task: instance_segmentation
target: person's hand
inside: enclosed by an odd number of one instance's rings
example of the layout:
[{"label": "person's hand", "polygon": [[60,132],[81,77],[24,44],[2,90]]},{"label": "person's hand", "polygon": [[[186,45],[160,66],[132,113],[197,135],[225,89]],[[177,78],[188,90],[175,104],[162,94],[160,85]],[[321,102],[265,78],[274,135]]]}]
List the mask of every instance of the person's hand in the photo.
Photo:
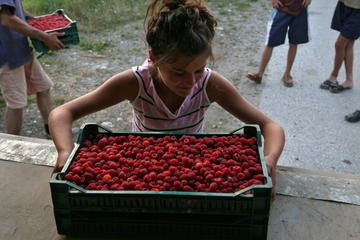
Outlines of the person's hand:
[{"label": "person's hand", "polygon": [[24,9],[24,13],[26,20],[28,19],[32,19],[35,17],[33,15],[25,10]]},{"label": "person's hand", "polygon": [[276,197],[276,165],[274,159],[269,156],[265,156],[266,161],[266,165],[268,172],[269,176],[271,177],[273,186],[272,191],[272,201],[274,201]]},{"label": "person's hand", "polygon": [[272,5],[274,8],[278,8],[283,6],[282,2],[279,0],[272,0],[271,3],[272,1]]},{"label": "person's hand", "polygon": [[310,5],[311,1],[312,0],[303,0],[303,4],[305,8]]},{"label": "person's hand", "polygon": [[51,177],[54,173],[59,172],[62,170],[66,162],[66,161],[71,153],[72,152],[59,152],[58,155],[58,157],[55,165],[51,175]]},{"label": "person's hand", "polygon": [[59,50],[65,48],[66,48],[64,44],[60,41],[58,37],[66,36],[65,35],[65,33],[59,32],[53,32],[51,33],[46,33],[46,37],[44,41],[45,45],[46,45],[52,50]]}]

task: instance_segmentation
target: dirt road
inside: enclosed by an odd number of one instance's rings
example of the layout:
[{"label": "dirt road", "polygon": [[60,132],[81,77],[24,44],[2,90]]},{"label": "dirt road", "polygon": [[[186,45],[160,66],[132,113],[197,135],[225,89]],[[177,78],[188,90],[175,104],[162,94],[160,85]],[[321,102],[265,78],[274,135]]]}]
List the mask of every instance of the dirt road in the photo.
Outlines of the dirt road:
[{"label": "dirt road", "polygon": [[[61,51],[52,56],[46,55],[40,59],[45,70],[53,80],[55,84],[52,93],[55,105],[68,101],[84,94],[94,89],[110,77],[115,74],[136,65],[141,65],[148,55],[144,38],[143,22],[139,20],[113,29],[91,35],[85,37],[95,42],[105,42],[110,45],[103,53],[99,54],[81,50],[78,45]],[[216,63],[211,68],[221,73],[235,84],[241,93],[252,103],[258,106],[262,88],[248,81],[245,77],[247,69],[257,65],[263,45],[266,28],[266,22],[271,10],[270,4],[264,4],[259,1],[251,3],[251,7],[244,10],[239,10],[230,4],[224,8],[209,5],[218,21],[218,26],[215,46]],[[74,123],[74,127],[80,127],[83,123],[90,122],[103,123],[111,129],[116,130],[127,130],[131,129],[130,121],[131,117],[131,109],[129,103],[125,102],[84,118]],[[206,131],[229,131],[243,124],[214,103],[208,112],[206,120]],[[32,137],[45,138],[42,121],[36,106],[35,98],[30,98],[29,103],[24,113],[24,123],[21,135]],[[0,119],[0,130],[4,133],[4,126],[3,119]]]}]

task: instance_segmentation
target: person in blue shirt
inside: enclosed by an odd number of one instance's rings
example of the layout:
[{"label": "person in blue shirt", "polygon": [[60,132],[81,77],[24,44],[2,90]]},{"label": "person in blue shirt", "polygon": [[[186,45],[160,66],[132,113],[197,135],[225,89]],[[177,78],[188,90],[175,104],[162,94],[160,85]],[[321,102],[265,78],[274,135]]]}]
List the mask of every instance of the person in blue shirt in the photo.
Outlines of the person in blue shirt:
[{"label": "person in blue shirt", "polygon": [[23,109],[27,104],[27,95],[36,94],[38,106],[44,122],[46,132],[48,133],[48,117],[52,107],[52,103],[50,91],[53,84],[51,80],[43,70],[41,66],[34,56],[32,48],[29,46],[27,37],[31,37],[42,41],[52,50],[58,50],[66,47],[57,37],[63,36],[63,33],[47,33],[32,27],[25,22],[25,16],[32,16],[24,11],[21,0],[0,0],[0,87],[6,103],[5,118],[6,133],[20,135],[23,118]]}]

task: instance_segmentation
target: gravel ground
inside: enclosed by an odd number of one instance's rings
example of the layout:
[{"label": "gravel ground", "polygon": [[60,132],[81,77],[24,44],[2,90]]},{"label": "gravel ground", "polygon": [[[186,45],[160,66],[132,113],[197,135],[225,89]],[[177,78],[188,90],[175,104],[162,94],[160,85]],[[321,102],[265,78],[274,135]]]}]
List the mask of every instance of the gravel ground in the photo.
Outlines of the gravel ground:
[{"label": "gravel ground", "polygon": [[[55,83],[52,92],[54,107],[82,95],[96,88],[112,75],[137,65],[141,65],[148,55],[144,38],[143,21],[139,20],[103,32],[84,36],[95,42],[105,42],[109,45],[102,54],[81,50],[79,46],[72,46],[68,49],[60,51],[52,55],[45,55],[40,59],[44,69]],[[218,21],[218,27],[214,50],[216,61],[211,68],[219,72],[229,79],[250,102],[258,107],[262,90],[261,86],[255,84],[246,79],[245,75],[247,71],[257,66],[264,43],[267,19],[271,11],[270,3],[264,3],[257,1],[251,3],[250,7],[245,10],[240,11],[230,4],[223,8],[217,8],[211,4],[209,5]],[[78,129],[83,123],[102,123],[114,131],[131,130],[131,106],[127,101],[117,105],[83,118],[74,123],[74,138]],[[205,132],[222,132],[230,131],[242,125],[240,121],[230,115],[216,104],[212,104],[207,114],[205,125]],[[43,128],[43,123],[33,95],[29,99],[29,103],[24,112],[24,121],[21,135],[31,137],[46,138]],[[0,129],[4,132],[3,109],[1,113]]]}]

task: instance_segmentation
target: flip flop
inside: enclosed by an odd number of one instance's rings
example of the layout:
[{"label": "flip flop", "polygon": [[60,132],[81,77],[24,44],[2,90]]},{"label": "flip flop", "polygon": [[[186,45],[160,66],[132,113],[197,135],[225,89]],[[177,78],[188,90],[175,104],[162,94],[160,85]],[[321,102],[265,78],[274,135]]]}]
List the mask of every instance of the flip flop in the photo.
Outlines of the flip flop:
[{"label": "flip flop", "polygon": [[282,79],[283,85],[287,87],[293,87],[293,82],[291,77],[291,79],[287,81],[283,78]]},{"label": "flip flop", "polygon": [[358,122],[360,119],[360,110],[356,110],[356,111],[352,113],[345,116],[345,120],[352,123],[354,122]]},{"label": "flip flop", "polygon": [[250,73],[247,73],[246,77],[251,80],[258,84],[260,84],[262,80],[262,77],[259,76],[254,73],[248,72]]},{"label": "flip flop", "polygon": [[338,85],[338,82],[335,83],[330,81],[331,80],[325,80],[324,82],[320,84],[320,88],[322,89],[326,89],[327,90],[332,86],[334,85]]},{"label": "flip flop", "polygon": [[345,87],[340,84],[333,84],[335,85],[331,85],[329,89],[330,92],[335,93],[339,93],[345,90],[348,90],[352,88],[348,87]]}]

